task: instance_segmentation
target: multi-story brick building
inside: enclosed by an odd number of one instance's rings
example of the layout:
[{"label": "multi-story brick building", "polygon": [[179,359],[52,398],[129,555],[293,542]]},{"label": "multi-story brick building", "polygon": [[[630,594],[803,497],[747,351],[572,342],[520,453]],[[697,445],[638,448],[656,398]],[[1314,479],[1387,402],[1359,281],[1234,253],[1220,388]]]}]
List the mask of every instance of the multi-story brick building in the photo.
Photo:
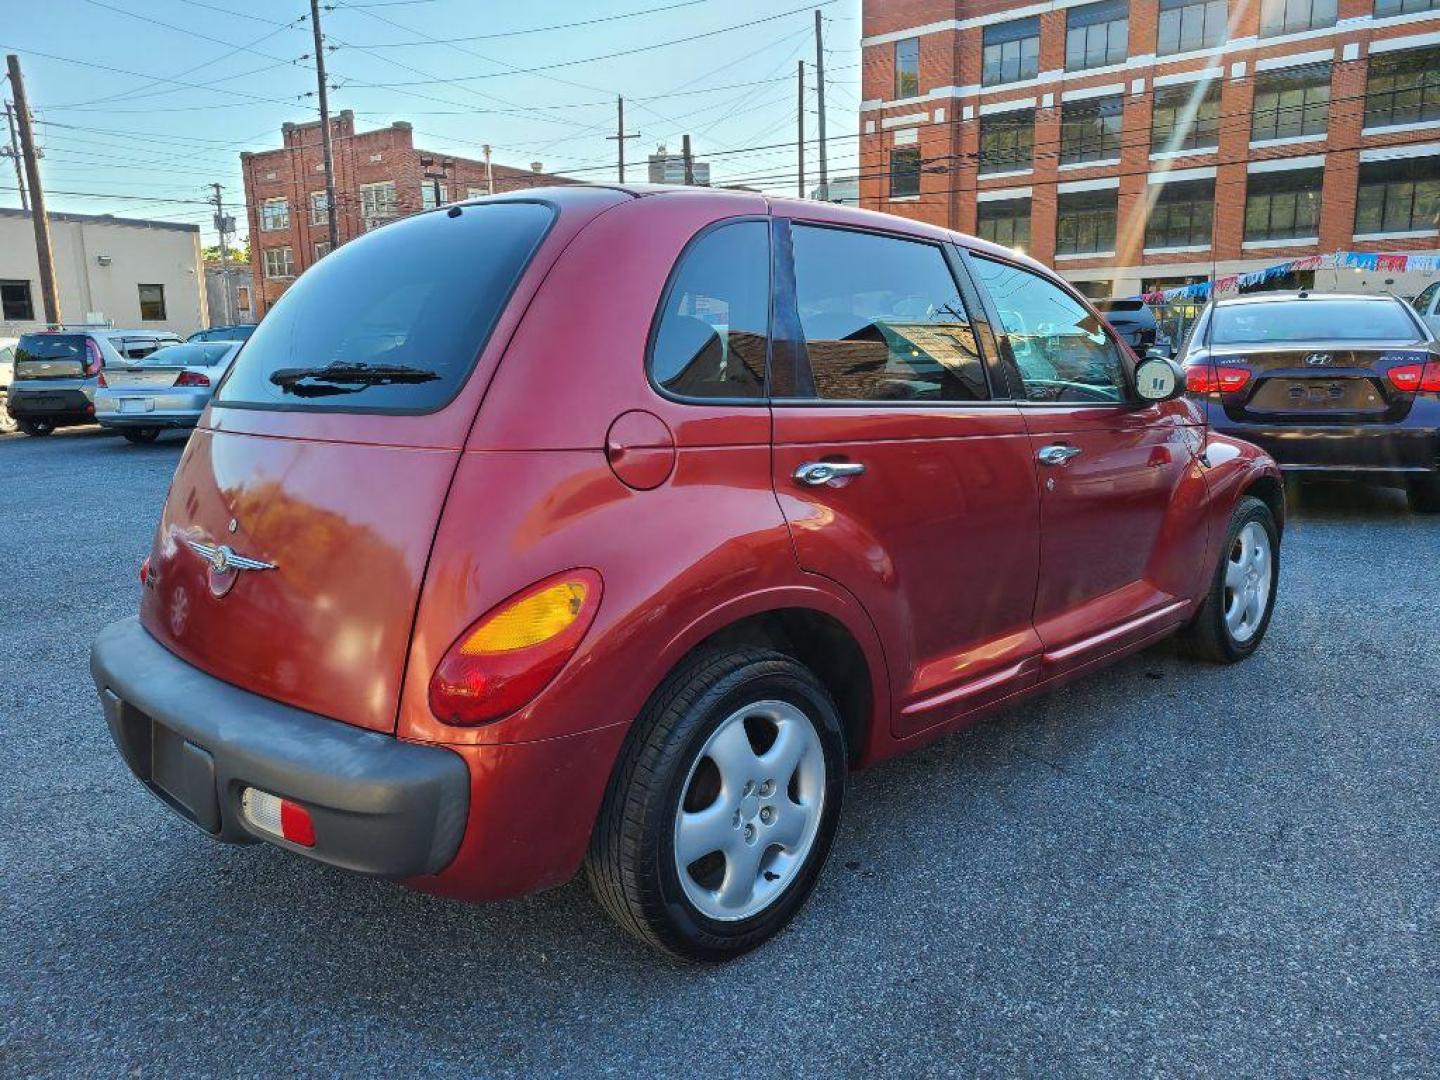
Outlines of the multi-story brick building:
[{"label": "multi-story brick building", "polygon": [[[441,203],[549,184],[574,182],[542,172],[539,162],[527,170],[416,149],[410,124],[399,121],[386,128],[356,133],[353,112],[346,110],[331,118],[339,241],[343,243],[394,218],[435,206],[437,191]],[[241,153],[258,317],[265,312],[299,274],[329,250],[321,128],[318,121],[304,124],[283,124],[281,149]]]},{"label": "multi-story brick building", "polygon": [[[863,0],[862,206],[935,222],[1022,248],[1094,295],[1123,294],[1263,268],[1310,255],[1341,251],[1440,251],[1440,0],[1227,0]],[[1394,274],[1366,285],[1418,292],[1422,281],[1394,281]]]}]

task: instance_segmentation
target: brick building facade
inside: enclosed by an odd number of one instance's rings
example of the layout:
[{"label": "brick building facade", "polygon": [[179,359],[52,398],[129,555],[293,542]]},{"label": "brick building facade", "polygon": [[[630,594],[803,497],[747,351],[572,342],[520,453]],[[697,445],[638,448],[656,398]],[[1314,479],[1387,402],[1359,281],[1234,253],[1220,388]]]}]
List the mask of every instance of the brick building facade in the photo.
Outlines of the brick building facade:
[{"label": "brick building facade", "polygon": [[[353,112],[346,110],[331,118],[339,240],[341,244],[387,221],[434,205],[435,183],[427,174],[444,172],[439,195],[442,203],[486,195],[492,177],[494,193],[572,181],[541,172],[537,162],[529,171],[416,149],[410,124],[399,121],[386,128],[356,132]],[[282,149],[241,153],[257,318],[263,315],[296,277],[329,250],[321,128],[319,122],[282,125]]]},{"label": "brick building facade", "polygon": [[[1118,295],[1271,266],[1294,258],[1340,250],[1406,252],[1440,249],[1440,0],[987,0],[863,0],[862,206],[930,221],[1025,249],[1094,295]],[[1418,292],[1422,282],[1391,281],[1395,290]]]}]

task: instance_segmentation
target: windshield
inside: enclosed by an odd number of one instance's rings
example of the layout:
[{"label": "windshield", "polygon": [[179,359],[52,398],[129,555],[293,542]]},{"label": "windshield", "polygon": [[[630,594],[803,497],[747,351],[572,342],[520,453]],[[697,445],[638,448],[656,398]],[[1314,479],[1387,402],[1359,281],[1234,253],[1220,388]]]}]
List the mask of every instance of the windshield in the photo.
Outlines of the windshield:
[{"label": "windshield", "polygon": [[351,241],[305,271],[255,329],[217,395],[217,405],[298,409],[420,412],[440,408],[457,393],[554,215],[542,204],[517,202],[471,205],[409,218]]},{"label": "windshield", "polygon": [[1212,344],[1277,344],[1322,341],[1357,341],[1413,342],[1420,339],[1419,332],[1401,302],[1389,298],[1376,300],[1311,298],[1302,300],[1250,303],[1216,306],[1209,337]]},{"label": "windshield", "polygon": [[226,358],[235,347],[236,342],[221,342],[208,343],[189,343],[162,347],[143,359],[142,364],[146,366],[172,366],[191,367],[200,366],[209,367],[214,366]]},{"label": "windshield", "polygon": [[46,334],[27,334],[20,338],[16,348],[16,361],[37,360],[71,360],[86,361],[86,335]]}]

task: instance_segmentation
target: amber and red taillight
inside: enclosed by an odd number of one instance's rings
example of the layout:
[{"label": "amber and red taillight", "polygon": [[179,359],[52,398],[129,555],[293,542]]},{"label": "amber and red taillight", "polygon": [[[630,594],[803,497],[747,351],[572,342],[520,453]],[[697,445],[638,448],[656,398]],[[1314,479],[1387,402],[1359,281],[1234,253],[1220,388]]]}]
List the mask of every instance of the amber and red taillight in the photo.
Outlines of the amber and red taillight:
[{"label": "amber and red taillight", "polygon": [[100,376],[103,384],[103,356],[99,347],[93,338],[86,337],[85,341],[87,358],[84,370],[85,377]]},{"label": "amber and red taillight", "polygon": [[600,574],[590,569],[575,569],[546,578],[508,599],[469,627],[445,654],[431,678],[428,697],[431,710],[440,721],[457,726],[473,726],[492,722],[514,712],[533,700],[557,674],[574,653],[594,619],[602,594]]}]

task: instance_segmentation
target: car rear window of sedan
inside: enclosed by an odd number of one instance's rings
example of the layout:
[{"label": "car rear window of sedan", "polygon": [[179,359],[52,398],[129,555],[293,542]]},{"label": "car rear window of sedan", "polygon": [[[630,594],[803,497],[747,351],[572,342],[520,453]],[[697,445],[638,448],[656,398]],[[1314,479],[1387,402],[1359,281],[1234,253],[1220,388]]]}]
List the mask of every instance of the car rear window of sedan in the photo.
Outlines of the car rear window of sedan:
[{"label": "car rear window of sedan", "polygon": [[235,341],[220,341],[211,343],[191,343],[162,347],[143,359],[142,364],[149,366],[182,366],[186,367],[207,366],[214,366],[223,360],[235,346]]},{"label": "car rear window of sedan", "polygon": [[1215,307],[1209,337],[1211,344],[1299,343],[1313,341],[1365,341],[1412,342],[1420,339],[1419,330],[1401,302],[1389,299],[1366,300],[1309,298],[1286,301],[1235,304]]},{"label": "car rear window of sedan", "polygon": [[262,319],[216,394],[217,406],[291,410],[419,413],[442,408],[460,390],[518,281],[553,221],[555,211],[540,202],[516,202],[455,207],[398,221],[348,242],[305,271]]}]

